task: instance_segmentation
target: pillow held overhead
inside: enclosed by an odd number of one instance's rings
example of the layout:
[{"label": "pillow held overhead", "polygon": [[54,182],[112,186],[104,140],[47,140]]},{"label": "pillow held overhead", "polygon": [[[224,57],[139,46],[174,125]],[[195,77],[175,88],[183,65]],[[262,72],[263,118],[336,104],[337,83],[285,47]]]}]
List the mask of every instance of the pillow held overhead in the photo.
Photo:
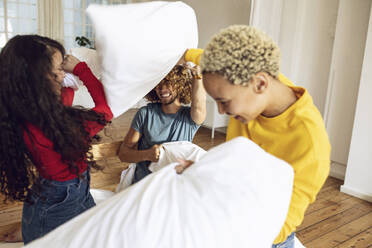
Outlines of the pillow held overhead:
[{"label": "pillow held overhead", "polygon": [[91,20],[96,34],[96,48],[102,67],[102,79],[108,103],[115,117],[123,113],[141,99],[165,77],[181,57],[187,49],[197,47],[198,34],[196,17],[192,8],[181,2],[172,2],[157,1],[153,2],[107,6],[99,5],[89,5],[87,13]]}]

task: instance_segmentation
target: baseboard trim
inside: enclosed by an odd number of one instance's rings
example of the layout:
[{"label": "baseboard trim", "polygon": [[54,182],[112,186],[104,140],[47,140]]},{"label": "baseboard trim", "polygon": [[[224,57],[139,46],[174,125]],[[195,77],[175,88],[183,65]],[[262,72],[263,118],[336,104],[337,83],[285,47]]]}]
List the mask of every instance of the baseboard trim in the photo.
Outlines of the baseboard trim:
[{"label": "baseboard trim", "polygon": [[352,188],[348,186],[342,185],[340,189],[341,192],[345,193],[369,202],[372,202],[372,194],[370,193],[362,192],[358,190]]},{"label": "baseboard trim", "polygon": [[332,161],[331,160],[330,172],[330,176],[333,177],[338,178],[336,179],[344,180],[345,178],[346,169],[346,165],[342,164]]}]

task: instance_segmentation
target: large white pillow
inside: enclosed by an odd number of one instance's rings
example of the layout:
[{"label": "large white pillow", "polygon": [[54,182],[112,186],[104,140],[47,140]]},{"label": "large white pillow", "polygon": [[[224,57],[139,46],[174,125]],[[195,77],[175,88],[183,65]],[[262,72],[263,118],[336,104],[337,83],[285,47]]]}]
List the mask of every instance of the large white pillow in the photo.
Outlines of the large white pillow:
[{"label": "large white pillow", "polygon": [[102,79],[108,103],[115,117],[121,114],[136,103],[160,82],[169,72],[187,49],[197,47],[198,35],[196,17],[192,8],[181,2],[172,2],[156,1],[154,2],[107,6],[101,5],[89,5],[87,13],[91,20],[96,33],[96,48],[102,64]]},{"label": "large white pillow", "polygon": [[212,149],[202,156],[200,160],[187,169],[181,175],[177,175],[173,167],[177,164],[172,164],[148,176],[139,182],[61,226],[42,238],[33,242],[25,247],[32,248],[49,248],[52,243],[54,248],[77,248],[100,248],[105,247],[116,248],[147,248],[151,247],[172,248],[224,248],[228,247],[241,248],[251,247],[258,248],[270,248],[272,243],[281,229],[286,217],[292,192],[293,172],[292,167],[285,162],[267,153],[251,141],[243,137],[239,137]]}]

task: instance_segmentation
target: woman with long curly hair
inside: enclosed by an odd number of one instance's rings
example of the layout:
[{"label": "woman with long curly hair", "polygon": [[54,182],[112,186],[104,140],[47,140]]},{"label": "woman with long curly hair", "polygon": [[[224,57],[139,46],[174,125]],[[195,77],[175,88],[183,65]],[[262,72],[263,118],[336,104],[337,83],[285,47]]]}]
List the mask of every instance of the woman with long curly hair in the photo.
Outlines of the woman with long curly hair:
[{"label": "woman with long curly hair", "polygon": [[[0,155],[0,192],[4,195],[6,200],[24,201],[22,220],[22,235],[25,244],[46,234],[60,225],[95,205],[94,201],[89,192],[90,177],[89,172],[90,167],[99,168],[95,163],[90,152],[91,144],[96,135],[112,118],[112,113],[106,102],[102,85],[92,73],[88,66],[71,55],[66,55],[63,46],[54,40],[36,35],[19,35],[14,37],[5,45],[0,54]],[[88,89],[96,106],[91,110],[80,107],[72,107],[73,93],[72,88],[63,88],[61,84],[66,72],[71,72],[78,76]]]},{"label": "woman with long curly hair", "polygon": [[[199,66],[192,67],[178,64],[166,76],[153,90],[148,93],[145,97],[150,103],[140,109],[135,116],[132,122],[131,127],[126,136],[119,150],[119,158],[124,162],[137,163],[134,175],[133,183],[137,182],[152,172],[147,167],[152,162],[158,161],[162,143],[174,141],[192,141],[198,129],[206,116],[206,94],[201,79]],[[184,63],[188,61],[198,64],[201,57],[193,56],[199,49],[189,49],[179,63]],[[191,107],[185,105],[191,103]]]}]

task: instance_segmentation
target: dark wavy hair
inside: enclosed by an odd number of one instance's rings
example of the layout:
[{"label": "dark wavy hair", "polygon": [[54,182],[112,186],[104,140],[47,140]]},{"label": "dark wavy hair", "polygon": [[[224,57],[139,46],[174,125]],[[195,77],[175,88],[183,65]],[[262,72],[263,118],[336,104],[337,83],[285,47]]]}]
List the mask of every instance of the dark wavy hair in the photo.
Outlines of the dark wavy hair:
[{"label": "dark wavy hair", "polygon": [[52,141],[54,150],[60,154],[62,162],[67,164],[69,170],[79,176],[77,161],[84,161],[93,168],[100,168],[93,160],[93,156],[89,151],[91,147],[92,138],[84,127],[84,121],[94,121],[103,125],[108,124],[103,115],[81,107],[71,107],[63,105],[59,96],[55,91],[51,80],[55,76],[52,72],[52,56],[59,51],[64,57],[65,51],[62,45],[54,40],[36,35],[18,35],[9,40],[0,53],[0,156],[0,192],[5,196],[5,200],[29,201],[27,195],[31,193],[31,187],[38,189],[39,175],[32,161],[32,157],[24,141],[24,132],[34,140],[28,128],[28,123],[42,130],[44,135]]},{"label": "dark wavy hair", "polygon": [[[175,65],[172,69],[166,76],[158,85],[163,84],[171,85],[177,94],[177,96],[182,104],[188,104],[191,102],[192,94],[192,82],[193,78],[190,70],[182,65]],[[160,100],[156,93],[156,89],[152,89],[145,97],[146,100],[150,102],[160,102]]]}]

